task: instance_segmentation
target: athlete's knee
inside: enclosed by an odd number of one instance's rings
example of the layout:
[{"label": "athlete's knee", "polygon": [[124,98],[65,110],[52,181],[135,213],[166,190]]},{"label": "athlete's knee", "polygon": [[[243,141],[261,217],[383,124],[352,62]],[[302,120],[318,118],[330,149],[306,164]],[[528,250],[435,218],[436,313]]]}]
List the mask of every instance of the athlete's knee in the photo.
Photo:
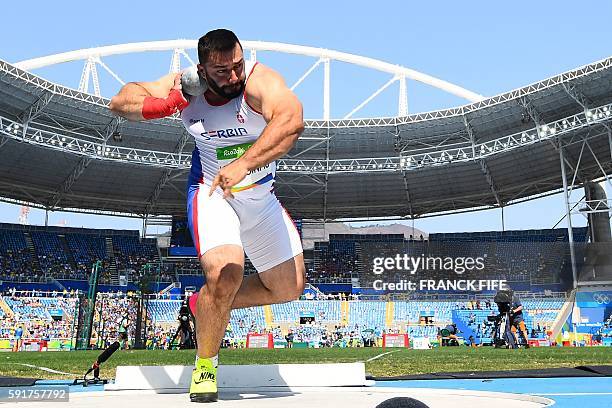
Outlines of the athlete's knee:
[{"label": "athlete's knee", "polygon": [[231,303],[240,286],[242,281],[243,271],[242,266],[235,264],[226,264],[211,268],[206,271],[206,279],[205,284],[202,289],[213,301],[221,303]]},{"label": "athlete's knee", "polygon": [[289,289],[286,294],[286,301],[291,301],[299,299],[303,293],[305,288],[305,268],[303,264],[301,265],[296,265],[296,269],[295,274],[296,278],[295,280]]},{"label": "athlete's knee", "polygon": [[306,283],[305,272],[305,265],[302,263],[298,268],[296,275],[297,275],[297,280],[294,294],[296,299],[297,299],[303,294],[305,287]]}]

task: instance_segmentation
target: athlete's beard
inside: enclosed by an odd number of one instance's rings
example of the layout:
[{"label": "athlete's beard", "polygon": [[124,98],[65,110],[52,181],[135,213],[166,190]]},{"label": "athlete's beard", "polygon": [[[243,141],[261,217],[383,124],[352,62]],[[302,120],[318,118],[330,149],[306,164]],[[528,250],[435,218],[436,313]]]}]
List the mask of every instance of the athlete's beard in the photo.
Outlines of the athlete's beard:
[{"label": "athlete's beard", "polygon": [[245,85],[245,81],[243,80],[233,85],[225,85],[221,87],[216,84],[213,80],[208,80],[207,83],[208,87],[216,94],[227,99],[233,99],[239,96],[243,93]]}]

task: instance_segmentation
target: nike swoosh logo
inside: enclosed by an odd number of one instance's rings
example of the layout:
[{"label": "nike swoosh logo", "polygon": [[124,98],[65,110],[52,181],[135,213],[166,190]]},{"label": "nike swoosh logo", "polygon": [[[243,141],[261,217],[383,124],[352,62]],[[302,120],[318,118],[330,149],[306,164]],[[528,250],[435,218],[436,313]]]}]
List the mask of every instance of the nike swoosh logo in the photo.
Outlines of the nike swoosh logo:
[{"label": "nike swoosh logo", "polygon": [[215,381],[215,375],[211,373],[202,373],[198,379],[194,381],[195,384],[199,384],[205,381]]}]

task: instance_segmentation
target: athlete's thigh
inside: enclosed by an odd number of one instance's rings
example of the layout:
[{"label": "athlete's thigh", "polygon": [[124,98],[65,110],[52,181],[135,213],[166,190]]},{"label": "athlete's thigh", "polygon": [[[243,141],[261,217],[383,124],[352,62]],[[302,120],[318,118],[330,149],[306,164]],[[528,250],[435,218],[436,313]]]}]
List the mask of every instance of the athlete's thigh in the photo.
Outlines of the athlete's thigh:
[{"label": "athlete's thigh", "polygon": [[199,258],[212,249],[225,245],[233,245],[242,248],[240,233],[240,221],[235,211],[222,196],[216,193],[209,197],[207,188],[203,184],[202,188],[198,187],[190,188],[187,201],[188,223],[196,250]]},{"label": "athlete's thigh", "polygon": [[244,272],[244,252],[242,247],[234,244],[224,244],[210,249],[204,253],[200,259],[200,263],[204,273],[207,285],[224,286],[228,286],[224,290],[232,292],[232,288],[237,289],[242,281]]},{"label": "athlete's thigh", "polygon": [[257,270],[261,273],[284,263],[290,270],[294,262],[287,262],[297,257],[303,266],[302,247],[299,234],[291,218],[274,195],[270,194],[266,199],[253,208],[252,219],[241,230],[241,236],[245,252]]},{"label": "athlete's thigh", "polygon": [[294,257],[287,260],[267,270],[263,271],[258,274],[264,286],[268,289],[274,292],[289,296],[291,298],[295,298],[301,295],[303,291],[305,283],[305,269],[304,265],[303,254],[299,254]]}]

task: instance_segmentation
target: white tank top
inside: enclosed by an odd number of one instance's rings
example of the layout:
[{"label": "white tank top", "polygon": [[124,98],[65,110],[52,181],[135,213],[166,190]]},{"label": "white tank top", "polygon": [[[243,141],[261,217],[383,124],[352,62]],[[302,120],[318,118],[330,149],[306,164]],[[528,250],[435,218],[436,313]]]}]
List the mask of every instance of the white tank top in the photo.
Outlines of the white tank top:
[{"label": "white tank top", "polygon": [[[262,115],[249,105],[244,93],[226,103],[217,105],[209,103],[205,96],[201,95],[191,98],[190,103],[181,113],[181,118],[186,129],[195,138],[195,146],[192,156],[192,165],[188,185],[199,184],[211,185],[220,168],[238,158],[258,139],[267,124]],[[232,188],[232,192],[236,198],[254,198],[269,194],[273,186],[275,175],[275,161],[267,165],[249,172],[245,179]],[[246,82],[250,76],[257,63],[245,62]]]}]

